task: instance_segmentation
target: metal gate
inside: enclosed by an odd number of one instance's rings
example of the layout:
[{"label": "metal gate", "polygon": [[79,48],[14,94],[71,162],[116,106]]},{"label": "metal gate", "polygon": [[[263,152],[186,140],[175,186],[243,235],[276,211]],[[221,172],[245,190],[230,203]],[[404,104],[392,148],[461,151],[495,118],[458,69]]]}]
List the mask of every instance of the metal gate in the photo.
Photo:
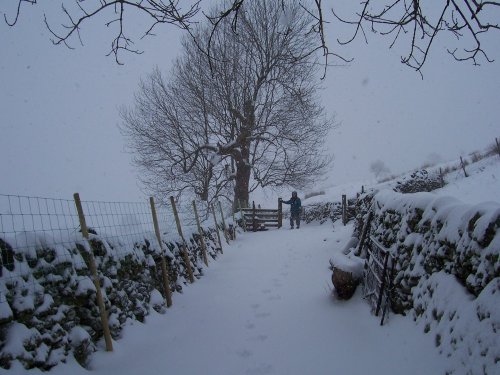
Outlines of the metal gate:
[{"label": "metal gate", "polygon": [[364,297],[370,304],[377,317],[382,310],[381,324],[382,326],[388,308],[390,304],[390,295],[393,288],[394,266],[394,259],[389,250],[382,245],[371,235],[366,241],[364,245],[367,255],[364,268],[364,280],[363,291]]}]

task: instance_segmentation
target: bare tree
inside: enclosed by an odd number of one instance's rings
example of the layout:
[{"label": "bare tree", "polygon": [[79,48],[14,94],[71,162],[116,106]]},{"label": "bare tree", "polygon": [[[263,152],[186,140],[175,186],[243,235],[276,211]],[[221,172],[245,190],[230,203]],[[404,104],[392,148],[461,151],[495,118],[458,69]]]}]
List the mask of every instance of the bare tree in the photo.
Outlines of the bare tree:
[{"label": "bare tree", "polygon": [[[141,85],[133,108],[121,111],[124,122],[122,129],[136,155],[136,161],[143,171],[148,186],[160,194],[191,192],[207,202],[221,195],[230,198],[227,191],[232,190],[234,202],[248,203],[250,193],[258,187],[294,186],[303,187],[323,172],[331,159],[324,155],[322,147],[332,121],[326,117],[322,106],[318,104],[317,90],[319,82],[317,56],[311,52],[314,39],[309,31],[314,20],[297,1],[288,2],[286,13],[278,2],[257,0],[243,4],[238,14],[238,33],[234,32],[230,19],[222,19],[215,32],[210,24],[202,27],[196,32],[196,39],[206,42],[210,39],[212,57],[209,62],[191,38],[184,38],[182,56],[178,59],[167,81],[157,69]],[[158,185],[166,190],[159,191]]]},{"label": "bare tree", "polygon": [[402,57],[402,62],[420,72],[428,57],[432,45],[439,33],[446,32],[450,33],[458,40],[462,40],[466,46],[459,51],[456,47],[447,51],[458,61],[471,60],[477,66],[481,55],[487,62],[492,62],[483,48],[481,37],[491,30],[500,30],[500,1],[482,0],[437,0],[429,4],[420,0],[392,0],[388,1],[364,0],[361,4],[361,9],[355,20],[347,20],[340,17],[334,9],[330,9],[335,17],[342,22],[354,25],[355,29],[352,37],[338,43],[343,44],[348,44],[361,34],[366,38],[365,27],[375,33],[391,36],[393,40],[391,47],[405,35],[408,35],[409,51],[407,55]]}]

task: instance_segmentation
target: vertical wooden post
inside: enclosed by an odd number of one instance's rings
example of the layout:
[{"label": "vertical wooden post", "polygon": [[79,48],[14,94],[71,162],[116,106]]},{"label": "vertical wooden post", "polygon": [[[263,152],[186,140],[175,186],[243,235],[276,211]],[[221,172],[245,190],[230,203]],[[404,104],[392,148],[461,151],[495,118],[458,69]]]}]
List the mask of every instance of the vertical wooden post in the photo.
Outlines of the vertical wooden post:
[{"label": "vertical wooden post", "polygon": [[444,177],[441,166],[439,169],[439,175],[441,187],[444,187]]},{"label": "vertical wooden post", "polygon": [[500,156],[500,143],[498,139],[499,138],[495,138],[496,145],[496,149],[499,156]]},{"label": "vertical wooden post", "polygon": [[187,251],[187,247],[186,242],[184,238],[181,226],[180,221],[176,207],[175,201],[173,196],[171,196],[170,199],[171,204],[174,215],[179,236],[181,237],[182,243],[180,251],[187,270],[190,283],[193,283],[194,281],[193,271],[192,270],[191,265]]},{"label": "vertical wooden post", "polygon": [[213,208],[213,204],[212,206],[212,210],[215,226],[217,236],[219,244],[221,251],[222,254],[223,252],[223,251],[221,239],[220,235],[217,221],[214,206]]},{"label": "vertical wooden post", "polygon": [[345,193],[343,196],[342,194],[342,221],[344,226],[346,225],[347,221],[347,201]]},{"label": "vertical wooden post", "polygon": [[165,253],[163,245],[161,240],[161,236],[158,223],[157,215],[155,207],[154,198],[150,196],[150,204],[153,221],[154,229],[158,244],[160,248],[161,254],[161,267],[163,286],[167,307],[170,307],[172,304],[172,294],[170,286],[169,278],[168,273],[168,266],[165,257]]},{"label": "vertical wooden post", "polygon": [[254,200],[253,203],[252,208],[253,206],[252,213],[252,218],[253,232],[256,232],[257,230],[256,213],[256,208]]},{"label": "vertical wooden post", "polygon": [[193,199],[192,203],[196,221],[200,238],[200,244],[202,252],[203,259],[206,266],[208,266],[208,262],[206,250],[206,245],[204,240],[203,233],[200,222],[195,201]]},{"label": "vertical wooden post", "polygon": [[364,185],[362,185],[361,190],[361,194],[364,194],[365,190],[364,192]]},{"label": "vertical wooden post", "polygon": [[282,221],[283,217],[282,212],[282,198],[278,198],[278,228],[281,228],[282,226]]},{"label": "vertical wooden post", "polygon": [[246,221],[244,213],[242,209],[241,202],[241,200],[238,200],[240,214],[243,224],[243,228],[246,233],[247,229]]},{"label": "vertical wooden post", "polygon": [[460,155],[461,166],[463,170],[464,174],[464,175],[467,179],[468,175],[465,169],[465,163],[462,157]]},{"label": "vertical wooden post", "polygon": [[78,214],[82,235],[88,243],[90,249],[89,254],[89,265],[91,273],[91,278],[94,284],[96,291],[96,298],[100,314],[101,324],[102,322],[106,351],[113,351],[111,336],[108,321],[107,315],[101,290],[100,281],[97,273],[97,269],[93,252],[92,242],[89,239],[89,234],[80,198],[78,193],[74,193],[74,199]]},{"label": "vertical wooden post", "polygon": [[222,224],[223,228],[223,232],[227,243],[229,243],[229,238],[228,233],[225,222],[224,215],[220,201],[219,200],[218,204],[221,216]]}]

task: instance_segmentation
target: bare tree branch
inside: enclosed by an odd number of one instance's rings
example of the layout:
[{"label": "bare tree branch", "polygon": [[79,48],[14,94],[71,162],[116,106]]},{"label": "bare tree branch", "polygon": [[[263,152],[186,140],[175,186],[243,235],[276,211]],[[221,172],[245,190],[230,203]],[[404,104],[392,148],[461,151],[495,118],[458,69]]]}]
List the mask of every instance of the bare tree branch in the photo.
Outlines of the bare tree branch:
[{"label": "bare tree branch", "polygon": [[401,62],[420,72],[430,53],[430,48],[440,32],[451,32],[459,41],[467,36],[473,41],[471,47],[464,47],[460,53],[457,49],[447,51],[458,61],[472,60],[474,65],[479,65],[478,56],[481,55],[487,62],[492,62],[482,46],[480,35],[490,30],[499,29],[498,14],[495,18],[495,11],[500,10],[500,1],[456,0],[442,0],[433,4],[439,11],[439,16],[435,21],[431,21],[432,17],[428,9],[425,13],[421,6],[422,0],[392,0],[381,7],[373,0],[364,0],[362,4],[361,12],[357,14],[357,20],[351,21],[342,18],[334,9],[330,10],[336,19],[346,24],[354,25],[355,29],[351,37],[344,41],[337,40],[341,44],[350,44],[362,31],[365,41],[367,40],[363,25],[367,24],[371,26],[372,32],[384,35],[394,34],[394,38],[391,47],[408,32],[407,27],[411,27],[409,46],[409,53],[401,58]]}]

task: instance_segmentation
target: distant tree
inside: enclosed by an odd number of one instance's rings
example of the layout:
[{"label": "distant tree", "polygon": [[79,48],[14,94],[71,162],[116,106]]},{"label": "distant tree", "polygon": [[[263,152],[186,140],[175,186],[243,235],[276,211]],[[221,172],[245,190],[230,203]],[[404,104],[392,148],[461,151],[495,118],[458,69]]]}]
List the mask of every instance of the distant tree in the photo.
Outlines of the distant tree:
[{"label": "distant tree", "polygon": [[389,169],[382,160],[376,160],[370,164],[370,171],[374,174],[376,179],[378,179],[381,177],[390,173]]},{"label": "distant tree", "polygon": [[[428,57],[433,43],[439,34],[448,32],[465,47],[461,48],[449,48],[448,52],[458,61],[471,61],[477,65],[481,60],[492,61],[488,56],[483,46],[483,38],[488,32],[500,30],[499,20],[500,0],[437,0],[430,2],[419,0],[363,0],[358,11],[353,15],[340,15],[335,2],[331,11],[336,19],[354,26],[354,34],[345,40],[337,40],[341,44],[348,44],[361,34],[366,38],[366,30],[386,36],[390,36],[393,40],[391,47],[399,40],[408,37],[404,42],[408,47],[408,53],[402,57],[402,62],[420,72]],[[111,51],[119,64],[119,52],[124,51],[142,53],[133,45],[138,38],[153,35],[160,26],[165,24],[174,25],[192,34],[193,26],[200,20],[195,17],[202,11],[200,5],[203,0],[180,1],[148,0],[78,0],[61,2],[61,6],[66,18],[59,28],[48,21],[48,15],[44,16],[45,22],[52,35],[54,43],[68,45],[75,38],[81,42],[80,30],[92,19],[101,17],[113,36]],[[305,0],[301,6],[314,21],[309,30],[316,38],[312,50],[321,50],[325,59],[324,64],[326,70],[329,56],[345,59],[330,49],[325,37],[324,26],[329,22],[325,14],[321,0],[309,1]],[[207,17],[214,31],[224,19],[229,19],[234,32],[239,27],[240,13],[246,0],[226,0],[218,5],[218,11]],[[127,35],[128,22],[133,14],[145,15],[146,25],[142,36]],[[12,26],[16,24],[21,14],[23,4],[38,4],[37,0],[17,0],[17,6],[8,16],[4,14],[5,21]],[[205,45],[198,41],[198,47],[210,56],[211,38],[207,38]],[[288,0],[276,0],[284,15],[288,6]]]},{"label": "distant tree", "polygon": [[287,2],[288,10],[284,15],[280,2],[256,0],[244,4],[238,14],[238,32],[234,33],[230,19],[223,18],[215,31],[209,23],[194,32],[197,40],[205,42],[210,39],[212,57],[209,61],[192,38],[184,38],[182,56],[178,58],[173,69],[166,78],[157,70],[141,83],[133,107],[122,111],[124,122],[122,129],[136,155],[136,161],[143,173],[143,180],[150,189],[160,196],[194,194],[200,199],[209,202],[221,196],[248,205],[249,193],[259,187],[293,186],[300,189],[324,172],[331,159],[324,154],[323,146],[332,121],[326,117],[317,95],[319,81],[317,56],[311,52],[315,37],[303,30],[310,30],[315,21],[296,0]]}]

